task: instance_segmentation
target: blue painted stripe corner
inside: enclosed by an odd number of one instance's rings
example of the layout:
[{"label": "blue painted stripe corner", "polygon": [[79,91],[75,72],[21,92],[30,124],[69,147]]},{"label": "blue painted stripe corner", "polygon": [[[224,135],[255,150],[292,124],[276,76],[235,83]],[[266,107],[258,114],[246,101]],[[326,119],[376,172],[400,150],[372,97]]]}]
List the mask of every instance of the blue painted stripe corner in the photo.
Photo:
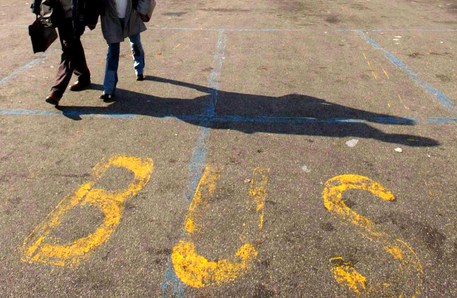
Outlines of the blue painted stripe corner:
[{"label": "blue painted stripe corner", "polygon": [[427,83],[419,79],[418,75],[410,68],[403,62],[381,46],[377,42],[362,31],[358,30],[357,32],[361,38],[370,44],[376,49],[381,50],[388,59],[399,68],[409,75],[410,78],[420,86],[428,92],[436,97],[443,106],[449,110],[455,112],[455,104],[453,101],[440,91]]}]

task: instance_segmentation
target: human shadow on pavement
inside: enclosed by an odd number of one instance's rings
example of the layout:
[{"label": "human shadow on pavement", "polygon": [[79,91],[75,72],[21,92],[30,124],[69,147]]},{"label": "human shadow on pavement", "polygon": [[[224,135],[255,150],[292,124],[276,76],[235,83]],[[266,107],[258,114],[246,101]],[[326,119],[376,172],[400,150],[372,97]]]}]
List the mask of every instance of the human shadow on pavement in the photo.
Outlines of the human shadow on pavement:
[{"label": "human shadow on pavement", "polygon": [[439,142],[433,139],[414,135],[387,133],[367,123],[390,125],[414,126],[416,122],[412,119],[365,111],[340,105],[315,97],[297,94],[291,94],[278,97],[222,91],[194,84],[159,77],[147,76],[145,80],[160,83],[171,84],[182,87],[191,88],[204,94],[193,99],[167,98],[118,89],[116,95],[116,100],[105,107],[77,106],[60,106],[59,108],[66,117],[79,121],[83,115],[100,115],[123,116],[141,115],[161,118],[166,117],[173,117],[194,125],[206,127],[213,129],[229,129],[249,133],[263,132],[267,133],[335,137],[350,137],[374,139],[384,142],[416,147],[431,146],[438,146]]}]

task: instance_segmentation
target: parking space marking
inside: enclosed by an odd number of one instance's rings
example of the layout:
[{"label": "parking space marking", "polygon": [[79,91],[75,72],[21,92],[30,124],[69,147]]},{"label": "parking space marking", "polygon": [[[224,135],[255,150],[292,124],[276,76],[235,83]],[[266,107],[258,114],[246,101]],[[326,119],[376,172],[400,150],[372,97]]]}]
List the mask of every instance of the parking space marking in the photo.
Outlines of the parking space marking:
[{"label": "parking space marking", "polygon": [[[77,265],[83,260],[87,258],[87,254],[107,241],[120,222],[126,201],[136,195],[148,182],[153,171],[153,160],[148,158],[143,159],[129,156],[113,156],[106,162],[101,162],[94,167],[93,172],[94,180],[83,184],[72,196],[65,197],[49,215],[26,238],[21,248],[22,256],[22,261],[30,263],[38,262],[58,266],[72,266]],[[58,239],[51,236],[51,232],[58,228],[66,214],[74,208],[87,205],[99,209],[104,215],[103,223],[91,234],[67,244],[60,244]],[[133,181],[124,189],[116,191],[107,191],[103,189],[94,188],[97,182],[110,167],[125,168],[134,174]]]},{"label": "parking space marking", "polygon": [[35,65],[39,64],[45,60],[49,58],[49,56],[56,52],[56,50],[52,51],[49,51],[43,54],[24,65],[14,70],[7,76],[1,79],[0,80],[0,86],[5,84],[11,80],[15,78],[21,74],[29,70],[35,66]]},{"label": "parking space marking", "polygon": [[[368,68],[371,72],[373,77],[376,81],[380,80],[379,76],[376,70],[365,52],[362,52],[364,58],[368,66]],[[398,97],[400,103],[406,111],[411,109],[405,104],[403,99],[401,95],[397,93],[397,99]],[[387,71],[382,66],[378,66],[380,67],[384,76],[387,81],[391,81],[391,77]],[[391,94],[386,94],[388,108],[391,108],[392,106],[390,98],[391,98]]]},{"label": "parking space marking", "polygon": [[455,117],[432,117],[428,119],[428,123],[433,124],[457,124],[457,118]]},{"label": "parking space marking", "polygon": [[[215,116],[215,112],[218,98],[219,85],[218,82],[221,76],[227,41],[226,31],[222,30],[217,30],[218,34],[215,53],[213,59],[213,67],[208,80],[208,87],[211,91],[210,100],[203,115],[198,119],[200,124],[200,133],[196,140],[194,152],[189,165],[189,170],[191,179],[191,183],[184,195],[184,200],[189,201],[197,190],[198,184],[201,178],[206,165],[207,149],[207,143],[211,134],[210,124]],[[177,276],[172,263],[172,257],[170,256],[162,285],[162,296],[167,297],[168,294],[173,297],[183,297],[185,292],[186,287]]]},{"label": "parking space marking", "polygon": [[[152,160],[140,160],[138,168],[132,165],[133,158],[128,162],[120,162],[123,157],[115,162],[111,160],[106,164],[95,168],[105,169],[94,176],[98,179],[109,166],[125,167],[135,173],[135,180],[124,193],[117,195],[92,188],[96,182],[85,183],[73,196],[65,197],[48,216],[25,240],[22,248],[23,260],[30,263],[37,262],[60,266],[76,265],[86,257],[87,253],[106,242],[120,222],[125,201],[135,195],[148,182],[153,169]],[[276,29],[209,29],[187,28],[154,28],[159,30],[218,31],[217,47],[213,63],[217,66],[211,73],[208,85],[212,89],[211,100],[204,115],[185,116],[165,115],[163,117],[183,119],[196,119],[201,123],[200,134],[196,141],[195,151],[190,163],[191,183],[190,191],[198,192],[198,182],[206,176],[201,176],[202,170],[206,166],[207,146],[211,130],[207,124],[221,122],[240,122],[294,124],[321,123],[329,124],[352,123],[364,123],[368,121],[357,119],[320,119],[304,117],[244,117],[235,115],[217,116],[215,110],[217,102],[218,82],[221,73],[226,42],[226,32],[306,32],[301,29],[294,30]],[[180,241],[173,251],[170,264],[174,255],[177,264],[189,263],[180,267],[182,269],[194,266],[199,275],[193,272],[187,282],[197,287],[220,283],[232,280],[241,272],[247,270],[252,259],[257,256],[257,251],[248,243],[242,246],[234,256],[239,262],[234,263],[228,260],[223,260],[216,262],[209,261],[197,253],[192,242]],[[329,206],[334,205],[330,211],[358,226],[375,241],[383,241],[385,251],[407,268],[415,269],[420,280],[422,267],[413,249],[405,242],[400,239],[393,239],[386,234],[375,231],[373,224],[367,219],[357,214],[345,206],[344,202],[332,201],[336,198],[328,195]],[[75,207],[87,204],[100,208],[105,215],[105,222],[92,234],[67,245],[53,244],[49,235],[61,222],[62,217]],[[418,79],[416,74],[404,64],[366,35],[360,30],[351,30],[358,33],[375,48],[382,50],[387,58],[407,73],[422,87],[436,96],[445,105],[454,106],[453,102],[437,90]],[[355,177],[337,177],[347,187],[339,189],[340,194],[349,189],[363,189],[380,197],[384,194],[383,187],[363,176],[351,175]],[[366,289],[360,285],[365,283],[364,277],[341,258],[342,262],[333,268],[335,279],[353,285],[361,292]],[[254,179],[258,188],[251,188],[249,196],[257,202],[257,211],[259,215],[259,230],[263,228],[264,216],[265,189],[268,176],[265,169],[260,169],[260,179]],[[5,109],[0,111],[0,115],[33,115],[52,116],[61,115],[61,112]],[[18,69],[0,81],[0,86],[18,74],[37,64],[41,58],[38,58]],[[402,120],[394,117],[377,118],[377,123],[400,124]],[[429,118],[428,123],[456,123],[455,118]],[[101,116],[117,118],[134,118],[138,115],[116,113],[107,113]],[[188,229],[186,220],[186,232],[190,234],[195,230],[196,225]],[[173,279],[166,274],[163,289],[167,280]],[[337,196],[331,186],[329,192]],[[191,195],[187,192],[184,196],[187,200]],[[176,290],[177,294],[183,293],[181,288]],[[390,79],[388,73],[383,69],[385,76]],[[403,118],[412,121],[418,123],[412,118]],[[129,189],[134,183],[137,188]]]},{"label": "parking space marking", "polygon": [[[242,32],[306,32],[311,31],[307,28],[246,28],[248,27],[240,28],[232,28],[214,27],[210,28],[198,27],[183,27],[151,26],[147,28],[155,30],[189,31],[209,31]],[[439,32],[448,33],[457,32],[457,29],[443,28],[397,28],[399,29],[381,28],[374,29],[366,28],[358,28],[336,29],[329,30],[326,28],[321,31],[338,32],[357,32],[361,31],[366,32]],[[0,27],[23,28],[28,28],[29,24],[0,24]]]},{"label": "parking space marking", "polygon": [[[331,32],[350,33],[356,33],[374,48],[382,51],[385,56],[394,64],[403,71],[407,73],[410,78],[421,87],[431,94],[434,95],[445,108],[452,112],[456,112],[454,102],[444,94],[437,89],[425,82],[421,81],[416,73],[404,63],[377,43],[374,39],[368,36],[365,32],[457,32],[457,30],[451,29],[428,29],[407,28],[403,29],[338,29],[330,30]],[[183,27],[150,27],[156,30],[187,31],[196,31],[219,32],[217,52],[215,56],[216,68],[210,75],[217,74],[223,62],[222,56],[224,55],[226,34],[228,32],[236,32],[240,33],[247,32],[257,32],[274,33],[301,32],[305,33],[310,31],[307,29],[293,29],[271,28],[205,28]],[[0,109],[0,115],[43,115],[52,116],[61,114],[51,112],[43,111],[8,109]],[[15,70],[8,76],[0,81],[0,85],[8,81],[23,72],[32,67],[45,58],[41,57],[34,60],[28,64]],[[136,115],[112,112],[101,113],[95,116],[101,116],[117,118],[134,118]],[[70,112],[64,112],[67,116],[91,114],[86,111],[72,111]],[[367,60],[373,76],[376,80],[380,77],[373,69],[369,61]],[[252,118],[245,118],[247,122],[259,122],[259,116]],[[452,118],[449,122],[445,116],[442,122],[453,123]],[[309,119],[299,119],[297,121],[301,122],[305,121],[309,122]],[[163,115],[163,117],[180,117],[173,115]],[[405,109],[409,110],[409,108],[400,100]],[[216,85],[218,80],[209,79]],[[214,113],[212,119],[217,122],[216,116]],[[383,70],[387,78],[390,79],[389,75]],[[217,100],[211,102],[210,109],[212,104],[216,104]],[[217,93],[218,88],[213,88],[215,93]],[[390,99],[388,99],[388,106],[390,106]],[[202,115],[194,115],[198,118]],[[49,51],[44,57],[50,53]],[[428,122],[433,124],[433,121]],[[1,26],[8,26],[7,24]],[[204,117],[209,115],[203,115]]]},{"label": "parking space marking", "polygon": [[386,57],[389,60],[400,69],[406,73],[410,78],[413,81],[429,93],[436,97],[443,107],[445,107],[447,110],[455,113],[455,103],[443,93],[420,79],[417,73],[416,73],[409,67],[403,62],[376,42],[375,40],[362,31],[357,31],[358,35],[364,40],[369,43],[372,47],[381,51]]},{"label": "parking space marking", "polygon": [[[365,238],[380,246],[399,263],[398,267],[403,276],[408,280],[408,284],[415,284],[415,293],[401,293],[402,296],[414,296],[420,294],[424,274],[421,263],[411,246],[401,239],[396,239],[385,233],[377,230],[374,224],[367,218],[350,209],[345,203],[343,199],[343,194],[349,190],[361,190],[366,191],[385,201],[392,201],[396,200],[393,194],[387,189],[380,184],[365,176],[350,174],[333,177],[325,183],[323,194],[324,205],[329,212],[333,213],[341,219],[358,227],[358,232]],[[356,271],[351,264],[343,263],[337,264],[331,269],[337,282],[347,286],[356,293],[360,293],[364,289],[365,277]],[[380,287],[385,287],[386,283],[373,283],[366,291],[370,293],[380,293]]]},{"label": "parking space marking", "polygon": [[[212,285],[218,285],[224,283],[233,281],[248,271],[252,266],[253,260],[257,257],[258,253],[254,246],[250,243],[244,243],[237,251],[232,259],[224,259],[216,261],[210,261],[196,251],[195,244],[191,241],[185,240],[181,240],[173,248],[171,259],[177,276],[187,285],[196,288],[201,288]],[[208,165],[199,183],[186,217],[185,226],[188,237],[197,232],[201,232],[202,226],[195,222],[203,217],[216,189],[216,183],[220,176],[220,171]],[[248,194],[251,201],[255,203],[259,219],[259,230],[263,228],[264,214],[264,210],[269,169],[261,168],[254,169]]]},{"label": "parking space marking", "polygon": [[[88,114],[87,110],[73,111],[65,111],[63,112],[57,111],[37,110],[21,109],[0,109],[0,115],[11,116],[17,116],[21,115],[28,116],[60,116],[64,115],[70,118],[79,118],[83,115]],[[100,111],[95,114],[92,114],[91,117],[99,118],[110,118],[117,119],[115,118],[124,119],[129,119],[138,117],[138,115],[134,114],[121,113],[106,111]],[[166,118],[168,116],[164,115],[160,117]]]},{"label": "parking space marking", "polygon": [[[372,122],[383,124],[406,125],[413,125],[443,123],[454,123],[456,118],[452,117],[432,117],[425,121],[420,122],[416,118],[410,117],[382,116],[362,119],[348,118],[329,118],[321,119],[312,117],[262,116],[251,116],[225,115],[221,116],[215,115],[211,120],[210,124],[225,123],[257,123],[280,124],[290,124],[294,125],[305,124],[322,124],[333,125],[353,123],[361,123],[368,124]],[[60,116],[63,114],[69,117],[75,117],[91,113],[86,111],[74,111],[62,113],[49,111],[17,109],[4,109],[0,111],[0,115],[11,116],[31,115],[32,116]],[[200,115],[185,115],[185,116],[170,114],[158,114],[153,117],[164,119],[175,119],[185,121],[202,123],[202,121],[207,121],[208,117]],[[113,112],[107,112],[101,113],[97,112],[89,117],[95,117],[119,119],[137,119],[143,116],[132,114],[128,114]],[[204,146],[198,143],[209,138],[203,134],[196,141],[196,148],[204,148]],[[196,151],[192,160],[197,160],[202,157],[204,152]],[[191,192],[189,191],[186,197],[189,198]]]},{"label": "parking space marking", "polygon": [[225,52],[226,42],[227,37],[224,31],[219,31],[216,47],[216,51],[213,60],[213,65],[216,65],[211,72],[208,82],[208,87],[211,91],[210,100],[204,114],[198,119],[200,122],[200,134],[196,141],[196,144],[193,157],[190,163],[190,172],[192,176],[192,183],[190,192],[186,193],[185,196],[186,200],[190,200],[204,169],[206,163],[207,147],[207,142],[210,136],[211,130],[209,126],[215,115],[215,111],[218,98],[218,93],[219,87],[218,82],[221,76]]}]

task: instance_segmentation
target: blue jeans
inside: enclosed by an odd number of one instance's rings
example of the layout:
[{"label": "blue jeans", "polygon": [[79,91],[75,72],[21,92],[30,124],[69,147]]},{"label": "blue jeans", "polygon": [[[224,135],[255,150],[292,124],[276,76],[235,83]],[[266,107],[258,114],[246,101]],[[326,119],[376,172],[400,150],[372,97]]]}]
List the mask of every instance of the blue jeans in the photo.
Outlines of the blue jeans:
[{"label": "blue jeans", "polygon": [[[105,73],[104,82],[104,94],[114,94],[118,80],[118,76],[117,74],[119,62],[120,48],[120,43],[113,43],[108,45],[108,49],[106,61]],[[140,34],[138,33],[129,37],[132,53],[134,64],[134,68],[136,75],[142,74],[145,66],[145,57],[143,48],[141,42]]]}]

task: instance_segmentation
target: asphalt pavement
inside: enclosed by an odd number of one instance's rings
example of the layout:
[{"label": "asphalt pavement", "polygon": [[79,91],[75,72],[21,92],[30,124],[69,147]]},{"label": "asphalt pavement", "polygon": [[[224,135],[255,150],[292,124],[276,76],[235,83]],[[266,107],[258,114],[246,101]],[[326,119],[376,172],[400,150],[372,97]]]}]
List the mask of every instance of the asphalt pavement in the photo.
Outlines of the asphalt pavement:
[{"label": "asphalt pavement", "polygon": [[45,102],[60,60],[60,46],[57,41],[44,53],[33,54],[27,29],[34,19],[29,3],[3,0],[0,8],[0,240],[0,293],[2,297],[453,297],[457,297],[457,160],[457,4],[456,0],[418,1],[310,1],[306,0],[202,1],[161,0],[158,4],[146,31],[141,36],[146,55],[145,81],[136,81],[128,41],[122,42],[116,102],[100,101],[107,48],[99,27],[81,37],[92,76],[92,88],[79,92],[66,91],[58,109]]}]

